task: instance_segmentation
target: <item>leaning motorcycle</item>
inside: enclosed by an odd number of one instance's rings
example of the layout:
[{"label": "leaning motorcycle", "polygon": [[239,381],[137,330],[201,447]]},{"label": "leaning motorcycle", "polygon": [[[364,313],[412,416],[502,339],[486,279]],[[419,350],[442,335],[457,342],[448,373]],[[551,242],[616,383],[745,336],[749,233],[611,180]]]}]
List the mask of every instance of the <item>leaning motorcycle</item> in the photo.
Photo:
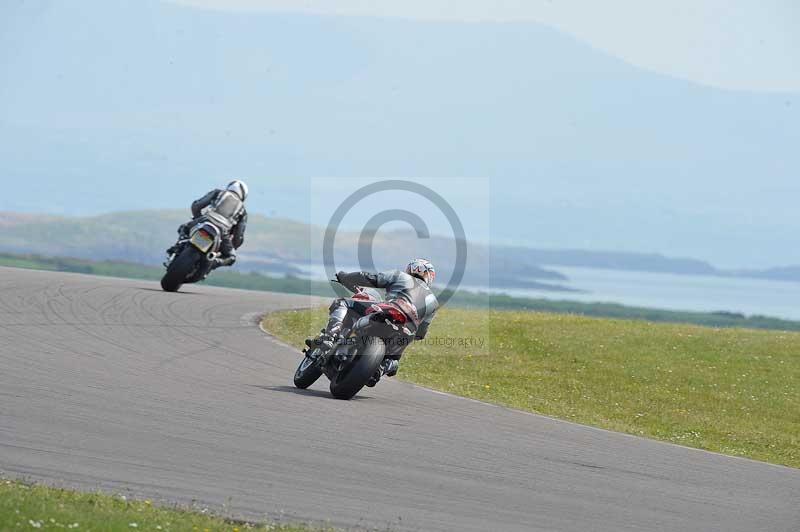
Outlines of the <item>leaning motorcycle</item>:
[{"label": "leaning motorcycle", "polygon": [[212,269],[213,263],[219,256],[219,252],[222,241],[222,232],[217,226],[207,220],[203,220],[192,226],[186,237],[181,237],[176,244],[175,250],[165,263],[166,271],[161,280],[162,290],[169,292],[178,291],[183,284],[196,282],[205,278]]},{"label": "leaning motorcycle", "polygon": [[390,342],[409,342],[414,336],[405,325],[407,317],[394,306],[384,302],[377,291],[370,288],[354,287],[354,298],[365,305],[365,315],[355,321],[350,329],[343,329],[334,346],[327,351],[321,347],[304,350],[304,357],[294,375],[294,383],[297,388],[304,389],[309,387],[324,374],[330,381],[330,393],[337,399],[351,399],[362,389],[379,368],[386,353],[386,345]]}]

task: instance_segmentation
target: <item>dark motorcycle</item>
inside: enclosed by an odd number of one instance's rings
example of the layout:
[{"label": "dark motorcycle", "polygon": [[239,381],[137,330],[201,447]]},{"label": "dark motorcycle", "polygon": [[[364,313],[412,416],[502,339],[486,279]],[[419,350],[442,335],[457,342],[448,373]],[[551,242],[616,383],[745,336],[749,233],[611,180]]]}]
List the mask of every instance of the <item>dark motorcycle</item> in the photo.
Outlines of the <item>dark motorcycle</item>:
[{"label": "dark motorcycle", "polygon": [[355,292],[354,298],[362,306],[365,315],[357,319],[349,329],[345,328],[332,348],[326,351],[321,347],[304,350],[305,355],[294,375],[294,383],[297,388],[304,389],[309,387],[324,374],[330,381],[330,392],[337,399],[350,399],[358,393],[375,373],[384,360],[387,342],[409,342],[414,336],[405,326],[407,317],[394,306],[382,301],[382,297],[375,289],[355,287],[351,290]]},{"label": "dark motorcycle", "polygon": [[169,292],[176,292],[183,284],[197,282],[204,279],[210,272],[215,261],[219,256],[219,251],[222,240],[222,234],[220,229],[208,220],[202,220],[193,226],[186,237],[180,237],[173,252],[165,263],[166,271],[161,280],[162,290]]}]

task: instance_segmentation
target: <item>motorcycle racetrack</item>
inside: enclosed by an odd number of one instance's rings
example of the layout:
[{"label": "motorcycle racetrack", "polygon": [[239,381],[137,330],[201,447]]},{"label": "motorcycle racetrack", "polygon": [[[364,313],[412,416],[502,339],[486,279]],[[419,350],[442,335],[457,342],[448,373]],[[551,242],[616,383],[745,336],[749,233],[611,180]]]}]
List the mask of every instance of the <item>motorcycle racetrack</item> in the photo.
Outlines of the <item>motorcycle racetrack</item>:
[{"label": "motorcycle racetrack", "polygon": [[393,530],[525,530],[592,531],[651,530],[799,531],[800,527],[800,470],[715,454],[591,428],[435,392],[388,378],[348,402],[331,399],[324,377],[305,392],[292,387],[292,378],[300,353],[267,336],[256,324],[265,312],[324,303],[318,298],[187,285],[178,293],[163,293],[157,283],[0,267],[0,474],[68,487],[124,493],[168,503],[197,504],[233,517],[314,523],[342,528]]}]

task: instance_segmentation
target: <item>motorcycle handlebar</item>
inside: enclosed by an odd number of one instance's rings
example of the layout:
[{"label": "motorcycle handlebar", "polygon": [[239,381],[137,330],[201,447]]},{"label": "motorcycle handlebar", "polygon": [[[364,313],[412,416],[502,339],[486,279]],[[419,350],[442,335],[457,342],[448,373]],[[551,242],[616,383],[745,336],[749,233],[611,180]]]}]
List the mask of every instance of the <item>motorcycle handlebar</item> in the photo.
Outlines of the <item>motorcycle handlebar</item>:
[{"label": "motorcycle handlebar", "polygon": [[331,279],[330,281],[338,284],[350,291],[351,292],[356,293],[360,292],[359,287],[352,287],[347,285],[343,283],[337,279]]}]

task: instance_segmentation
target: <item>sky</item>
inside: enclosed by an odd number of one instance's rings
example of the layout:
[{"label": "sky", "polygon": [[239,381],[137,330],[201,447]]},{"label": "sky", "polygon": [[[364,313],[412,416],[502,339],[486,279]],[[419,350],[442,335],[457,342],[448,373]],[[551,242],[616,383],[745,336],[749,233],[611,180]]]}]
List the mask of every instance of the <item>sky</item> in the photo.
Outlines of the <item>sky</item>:
[{"label": "sky", "polygon": [[180,3],[218,10],[263,11],[407,18],[421,20],[480,22],[539,22],[568,33],[597,48],[642,68],[716,87],[762,91],[800,91],[800,2],[793,0],[671,0],[667,2],[632,0],[408,0],[394,2],[361,0],[173,0]]}]

